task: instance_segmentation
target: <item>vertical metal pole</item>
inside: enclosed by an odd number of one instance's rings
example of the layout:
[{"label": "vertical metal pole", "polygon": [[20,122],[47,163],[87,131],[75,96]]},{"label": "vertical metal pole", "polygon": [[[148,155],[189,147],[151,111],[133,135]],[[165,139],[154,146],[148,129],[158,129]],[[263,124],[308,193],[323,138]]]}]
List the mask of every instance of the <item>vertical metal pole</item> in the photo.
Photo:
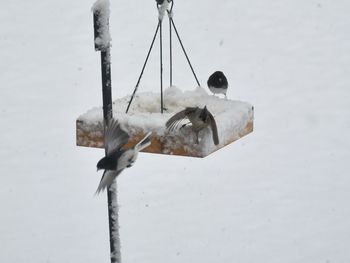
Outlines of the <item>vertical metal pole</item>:
[{"label": "vertical metal pole", "polygon": [[[120,245],[119,230],[118,211],[117,196],[117,190],[116,181],[114,181],[107,191],[108,210],[109,224],[110,255],[111,263],[120,263],[121,261]],[[101,64],[102,86],[103,111],[104,121],[106,125],[112,119],[112,104],[111,81],[111,71],[110,54],[110,50],[109,46],[98,46],[95,41],[95,49],[101,51]],[[95,40],[100,33],[99,22],[99,12],[94,12],[94,24]]]},{"label": "vertical metal pole", "polygon": [[112,114],[112,103],[111,82],[111,75],[110,54],[110,49],[108,48],[105,50],[101,50],[101,65],[102,85],[103,107],[103,114],[106,124],[108,124],[109,120],[113,117]]},{"label": "vertical metal pole", "polygon": [[[117,184],[115,180],[112,184],[107,190],[108,213],[109,223],[110,256],[111,263],[120,263],[121,261],[120,245],[119,230],[118,205],[117,200]],[[103,110],[104,120],[107,125],[113,116],[112,111],[112,103],[111,82],[110,49],[109,48],[101,51],[101,61],[102,83],[103,105]]]},{"label": "vertical metal pole", "polygon": [[163,103],[163,64],[162,53],[163,55],[162,48],[162,20],[159,21],[160,26],[159,30],[160,34],[160,80],[161,92],[160,90],[161,96],[161,113],[163,113],[164,106]]}]

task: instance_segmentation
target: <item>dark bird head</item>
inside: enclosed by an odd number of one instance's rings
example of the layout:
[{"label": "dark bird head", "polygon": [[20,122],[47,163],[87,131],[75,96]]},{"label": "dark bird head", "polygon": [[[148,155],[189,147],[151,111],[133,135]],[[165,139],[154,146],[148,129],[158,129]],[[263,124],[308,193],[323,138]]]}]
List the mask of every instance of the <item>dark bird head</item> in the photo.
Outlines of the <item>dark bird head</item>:
[{"label": "dark bird head", "polygon": [[112,170],[116,169],[116,162],[115,158],[112,158],[108,156],[104,157],[97,163],[97,171],[100,170],[104,169],[105,170]]}]

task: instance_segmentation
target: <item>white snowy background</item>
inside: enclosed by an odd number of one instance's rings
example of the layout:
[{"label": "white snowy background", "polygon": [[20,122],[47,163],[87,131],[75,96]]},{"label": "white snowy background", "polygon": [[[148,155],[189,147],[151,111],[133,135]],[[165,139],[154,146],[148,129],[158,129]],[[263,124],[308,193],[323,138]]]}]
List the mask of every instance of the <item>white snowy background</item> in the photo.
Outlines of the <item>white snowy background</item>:
[{"label": "white snowy background", "polygon": [[[118,181],[122,251],[123,262],[158,263],[162,262],[279,263],[350,263],[350,164],[350,16],[350,2],[346,0],[274,0],[260,1],[204,0],[200,1],[174,1],[174,19],[200,81],[205,88],[207,77],[215,70],[224,70],[230,83],[229,98],[250,101],[255,107],[255,129],[253,133],[204,159],[141,154],[135,166],[122,174]],[[109,250],[106,195],[93,196],[101,176],[95,169],[96,161],[103,155],[103,150],[75,147],[75,119],[92,107],[101,105],[100,57],[94,50],[91,7],[94,1],[73,1],[13,0],[1,2],[0,14],[0,262],[12,263],[95,262],[109,262]],[[111,16],[113,97],[117,98],[132,93],[156,26],[158,14],[153,0],[111,1]],[[178,44],[174,44],[174,84],[181,89],[194,89],[196,85]],[[139,88],[144,91],[159,91],[158,40]],[[167,19],[164,25],[165,69],[168,65],[167,40]]]}]

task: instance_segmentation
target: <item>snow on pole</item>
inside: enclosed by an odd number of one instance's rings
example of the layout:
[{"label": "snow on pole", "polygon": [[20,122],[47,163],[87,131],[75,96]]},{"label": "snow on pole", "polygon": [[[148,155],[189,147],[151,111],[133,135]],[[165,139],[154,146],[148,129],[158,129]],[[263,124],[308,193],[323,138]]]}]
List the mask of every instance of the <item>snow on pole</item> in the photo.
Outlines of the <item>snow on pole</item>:
[{"label": "snow on pole", "polygon": [[108,197],[108,210],[109,218],[110,240],[110,253],[111,263],[121,263],[120,237],[119,232],[119,221],[117,195],[117,186],[116,181],[113,182],[109,188],[107,193]]},{"label": "snow on pole", "polygon": [[94,12],[94,29],[95,49],[98,50],[104,50],[110,47],[111,43],[111,37],[109,31],[109,24],[110,8],[110,4],[109,0],[97,0],[94,4],[92,8],[93,14]]}]

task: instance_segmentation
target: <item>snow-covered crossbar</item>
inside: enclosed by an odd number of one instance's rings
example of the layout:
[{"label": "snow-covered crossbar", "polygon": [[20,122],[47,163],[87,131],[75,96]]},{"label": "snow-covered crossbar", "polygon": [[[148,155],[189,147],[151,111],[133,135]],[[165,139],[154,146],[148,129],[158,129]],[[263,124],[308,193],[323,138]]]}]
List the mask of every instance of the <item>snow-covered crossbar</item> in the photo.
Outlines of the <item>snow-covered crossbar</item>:
[{"label": "snow-covered crossbar", "polygon": [[[162,115],[159,111],[160,97],[158,93],[140,93],[136,96],[128,114],[124,114],[130,96],[119,99],[113,102],[113,116],[121,123],[123,127],[130,135],[130,139],[126,147],[132,146],[144,136],[149,130],[153,133],[151,146],[143,150],[144,152],[195,157],[204,157],[221,148],[235,141],[253,131],[253,124],[254,110],[252,105],[246,102],[234,100],[228,100],[210,95],[209,96],[203,88],[198,88],[193,91],[183,91],[175,87],[170,87],[164,93],[164,105],[166,110]],[[216,121],[220,143],[214,146],[210,128],[202,130],[199,134],[200,141],[196,144],[196,136],[189,125],[174,131],[167,130],[165,126],[166,121],[175,113],[182,110],[186,107],[202,107],[207,106],[208,110],[212,113]],[[82,146],[103,148],[103,118],[102,107],[91,109],[77,119],[77,145]]]}]

